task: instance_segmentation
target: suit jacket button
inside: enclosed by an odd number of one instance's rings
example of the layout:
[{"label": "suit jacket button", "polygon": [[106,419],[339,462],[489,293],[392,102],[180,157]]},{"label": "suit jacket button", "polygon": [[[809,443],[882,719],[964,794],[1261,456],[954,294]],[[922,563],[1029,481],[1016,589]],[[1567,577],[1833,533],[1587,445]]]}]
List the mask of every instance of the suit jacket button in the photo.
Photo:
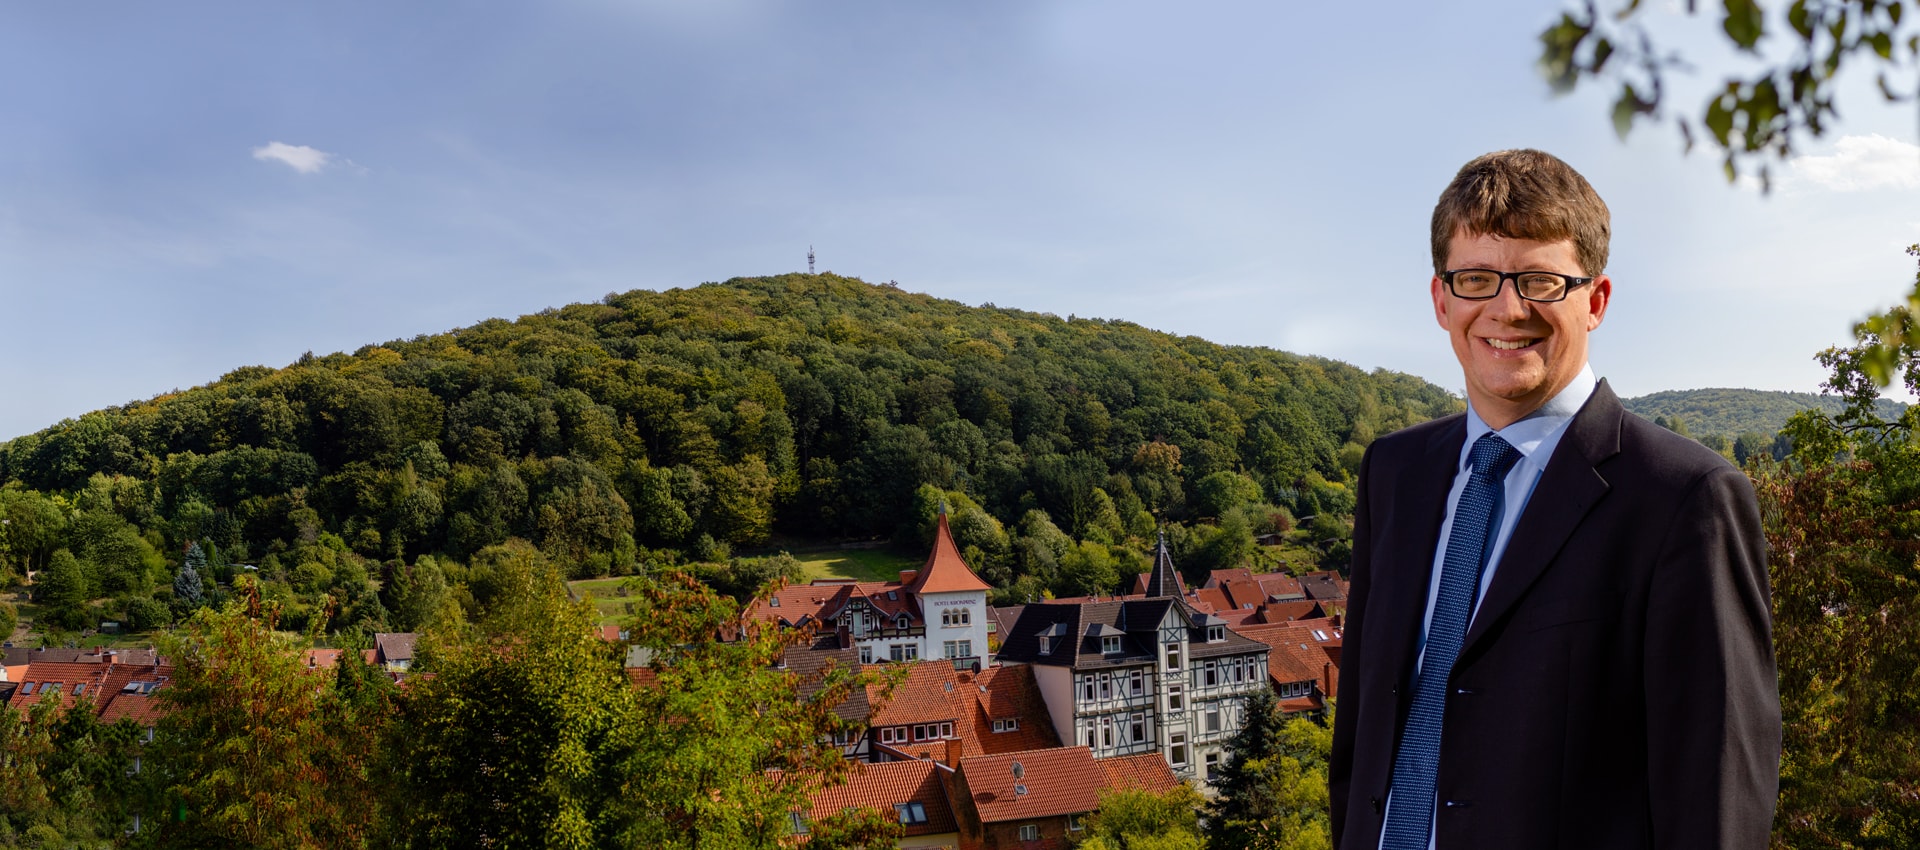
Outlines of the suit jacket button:
[{"label": "suit jacket button", "polygon": [[1375,814],[1379,814],[1381,809],[1380,799],[1378,797],[1370,798],[1372,811]]}]

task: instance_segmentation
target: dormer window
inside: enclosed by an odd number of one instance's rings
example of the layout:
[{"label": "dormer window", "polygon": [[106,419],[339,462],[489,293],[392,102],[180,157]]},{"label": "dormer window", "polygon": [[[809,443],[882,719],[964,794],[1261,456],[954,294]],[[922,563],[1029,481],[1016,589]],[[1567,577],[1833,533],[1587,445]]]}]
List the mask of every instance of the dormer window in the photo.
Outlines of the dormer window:
[{"label": "dormer window", "polygon": [[887,591],[887,598],[890,600],[897,600],[897,591]]},{"label": "dormer window", "polygon": [[[1050,636],[1042,635],[1038,637],[1038,653],[1042,655],[1050,655],[1052,651],[1052,639]],[[31,685],[29,683],[28,687],[30,692]]]},{"label": "dormer window", "polygon": [[1121,653],[1121,638],[1118,636],[1106,636],[1102,638],[1102,652],[1109,655]]},{"label": "dormer window", "polygon": [[903,825],[913,825],[926,823],[928,819],[922,803],[918,802],[908,802],[895,804],[899,822]]},{"label": "dormer window", "polygon": [[1225,636],[1226,630],[1224,626],[1209,626],[1207,633],[1207,639],[1209,643],[1222,642],[1225,640]]},{"label": "dormer window", "polygon": [[896,622],[897,628],[902,629],[908,629],[910,620],[908,616],[904,614],[897,617]]},{"label": "dormer window", "polygon": [[769,598],[769,607],[776,608],[780,607],[780,599],[777,595]]}]

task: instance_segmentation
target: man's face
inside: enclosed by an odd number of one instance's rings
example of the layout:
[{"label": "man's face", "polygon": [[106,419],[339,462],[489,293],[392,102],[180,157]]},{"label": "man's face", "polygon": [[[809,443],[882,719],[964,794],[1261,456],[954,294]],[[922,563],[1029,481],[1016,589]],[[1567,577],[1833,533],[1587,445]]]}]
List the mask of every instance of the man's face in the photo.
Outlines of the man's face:
[{"label": "man's face", "polygon": [[[1610,297],[1611,279],[1601,274],[1590,284],[1570,290],[1563,301],[1544,303],[1520,299],[1511,280],[1503,283],[1496,297],[1478,302],[1454,297],[1437,275],[1430,282],[1437,322],[1447,331],[1465,374],[1468,396],[1476,412],[1497,430],[1535,411],[1572,382],[1587,361],[1588,333],[1600,325]],[[1455,233],[1445,267],[1449,269],[1483,268],[1504,272],[1545,271],[1584,277],[1572,240],[1549,242]]]}]

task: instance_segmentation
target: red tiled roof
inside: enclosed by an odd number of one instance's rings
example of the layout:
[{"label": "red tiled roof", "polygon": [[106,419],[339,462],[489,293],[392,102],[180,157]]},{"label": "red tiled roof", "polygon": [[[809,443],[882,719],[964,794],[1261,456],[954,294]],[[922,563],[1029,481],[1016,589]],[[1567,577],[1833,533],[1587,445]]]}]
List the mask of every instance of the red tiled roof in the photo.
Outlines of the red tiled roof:
[{"label": "red tiled roof", "polygon": [[1105,758],[1095,760],[1103,773],[1105,788],[1116,790],[1129,789],[1143,790],[1154,793],[1163,793],[1182,783],[1160,752],[1151,752],[1142,754]]},{"label": "red tiled roof", "polygon": [[909,589],[916,593],[932,593],[991,590],[990,586],[980,579],[963,560],[952,538],[944,509],[938,516],[933,547],[924,566],[914,577]]},{"label": "red tiled roof", "polygon": [[303,652],[301,660],[301,667],[308,669],[327,669],[336,667],[342,654],[346,650],[336,649],[308,649]]},{"label": "red tiled roof", "polygon": [[[978,673],[953,670],[949,661],[927,661],[914,664],[903,682],[894,689],[891,698],[882,703],[878,688],[869,688],[869,699],[879,706],[869,724],[873,729],[953,721],[956,738],[896,744],[892,749],[907,757],[930,759],[950,764],[955,760],[949,745],[958,743],[960,758],[1059,746],[1031,668],[1023,665],[987,668]],[[994,721],[1014,720],[1014,729],[994,733]]]},{"label": "red tiled roof", "polygon": [[1317,683],[1324,694],[1336,693],[1338,680],[1338,651],[1342,634],[1334,618],[1320,618],[1282,623],[1241,626],[1237,629],[1241,634],[1267,644],[1273,649],[1268,656],[1270,678],[1277,684],[1311,681]]},{"label": "red tiled roof", "polygon": [[[1106,778],[1087,747],[1064,747],[964,759],[959,767],[958,793],[968,794],[983,824],[1091,812],[1099,806],[1098,794]],[[1020,765],[1020,775],[1016,776],[1014,766]]]},{"label": "red tiled roof", "polygon": [[[30,664],[8,702],[14,710],[24,712],[45,698],[58,698],[63,710],[83,697],[91,699],[94,711],[107,723],[123,717],[132,717],[143,724],[149,723],[159,708],[148,699],[151,688],[128,691],[126,686],[135,682],[164,683],[171,675],[172,667],[163,665],[138,665],[109,663],[88,663],[41,662]],[[26,693],[26,683],[33,683],[32,693]]]},{"label": "red tiled roof", "polygon": [[904,835],[911,836],[954,832],[957,828],[951,806],[939,776],[939,768],[931,761],[908,760],[882,763],[857,763],[844,784],[819,789],[809,794],[812,806],[808,817],[816,820],[848,808],[873,808],[885,814],[893,813],[897,804],[916,802],[922,804],[926,817],[926,823],[905,826]]}]

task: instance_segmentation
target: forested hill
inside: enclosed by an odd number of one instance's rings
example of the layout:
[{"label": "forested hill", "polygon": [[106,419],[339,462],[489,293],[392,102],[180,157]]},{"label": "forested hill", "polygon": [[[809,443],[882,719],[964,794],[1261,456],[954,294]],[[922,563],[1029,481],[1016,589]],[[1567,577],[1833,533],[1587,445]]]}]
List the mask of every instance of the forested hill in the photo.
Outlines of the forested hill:
[{"label": "forested hill", "polygon": [[[1763,435],[1769,439],[1783,428],[1792,415],[1806,409],[1823,409],[1830,415],[1840,413],[1845,403],[1837,397],[1808,393],[1721,388],[1691,390],[1668,391],[1622,400],[1627,409],[1649,419],[1665,419],[1670,423],[1677,423],[1694,436],[1723,436],[1729,439],[1751,434]],[[1883,398],[1879,404],[1879,416],[1889,420],[1898,419],[1906,405]]]},{"label": "forested hill", "polygon": [[[756,545],[775,533],[813,539],[890,536],[924,526],[927,484],[955,504],[957,532],[996,584],[1045,571],[1088,539],[1119,559],[1146,546],[1157,512],[1190,554],[1229,511],[1256,505],[1255,526],[1292,525],[1282,514],[1339,516],[1352,510],[1344,481],[1371,437],[1457,409],[1459,402],[1440,388],[1409,376],[1260,348],[1224,346],[1122,323],[966,305],[832,275],[783,275],[656,292],[641,291],[329,356],[307,356],[284,368],[241,367],[208,385],[86,415],[0,445],[0,507],[11,519],[11,561],[39,569],[63,548],[82,562],[96,597],[162,585],[190,542],[212,545],[215,563],[258,562],[263,574],[318,593],[353,561],[375,571],[428,556],[457,563],[510,538],[524,539],[581,573],[622,572],[644,561],[724,560],[725,545]],[[1036,579],[1057,590],[1111,590],[1112,566],[1075,580]]]}]

